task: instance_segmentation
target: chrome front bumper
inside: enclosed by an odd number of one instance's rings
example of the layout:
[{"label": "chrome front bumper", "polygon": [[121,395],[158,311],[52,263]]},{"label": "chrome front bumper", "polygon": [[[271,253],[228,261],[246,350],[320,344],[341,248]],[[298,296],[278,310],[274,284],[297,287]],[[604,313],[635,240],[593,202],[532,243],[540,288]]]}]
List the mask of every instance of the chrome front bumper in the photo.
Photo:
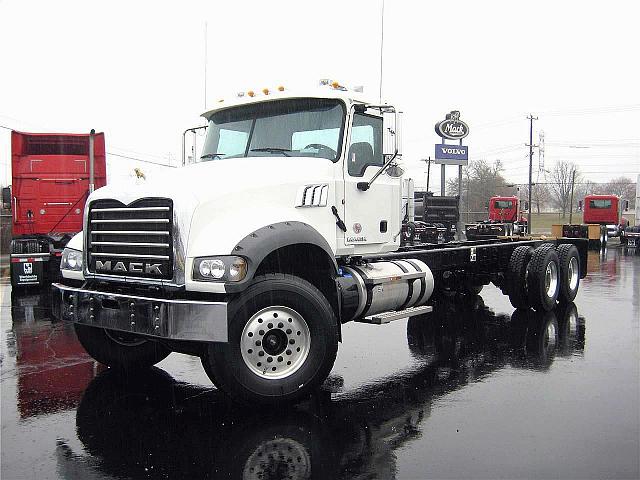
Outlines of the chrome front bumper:
[{"label": "chrome front bumper", "polygon": [[173,340],[228,342],[227,303],[183,300],[169,300],[110,293],[80,289],[54,283],[52,286],[54,315],[63,320],[81,324]]}]

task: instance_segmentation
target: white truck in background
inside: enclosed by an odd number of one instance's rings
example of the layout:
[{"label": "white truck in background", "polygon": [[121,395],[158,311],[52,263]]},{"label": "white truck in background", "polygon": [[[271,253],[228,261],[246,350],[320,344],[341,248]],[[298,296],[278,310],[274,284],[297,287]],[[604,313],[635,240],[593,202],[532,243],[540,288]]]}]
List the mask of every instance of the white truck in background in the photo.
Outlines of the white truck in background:
[{"label": "white truck in background", "polygon": [[203,115],[209,124],[201,159],[169,175],[128,189],[105,187],[93,193],[87,201],[83,233],[73,238],[64,251],[61,268],[65,281],[54,286],[58,316],[74,324],[80,342],[95,359],[114,368],[141,369],[157,363],[173,351],[199,356],[212,382],[233,398],[245,402],[273,403],[300,400],[325,380],[334,363],[343,324],[350,321],[379,324],[427,313],[442,290],[477,292],[490,281],[500,287],[516,307],[551,310],[558,301],[572,302],[586,273],[586,241],[579,239],[545,241],[533,239],[495,238],[438,245],[402,240],[407,208],[402,205],[401,114],[395,106],[372,103],[334,82],[324,82],[317,90],[300,93],[280,89],[249,92],[219,103]]}]

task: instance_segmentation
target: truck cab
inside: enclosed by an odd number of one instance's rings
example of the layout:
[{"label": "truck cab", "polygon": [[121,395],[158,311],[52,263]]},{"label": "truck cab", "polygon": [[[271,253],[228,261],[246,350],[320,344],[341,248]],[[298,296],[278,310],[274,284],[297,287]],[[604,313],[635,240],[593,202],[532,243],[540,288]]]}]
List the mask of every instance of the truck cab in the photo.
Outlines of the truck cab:
[{"label": "truck cab", "polygon": [[627,221],[621,214],[622,203],[619,197],[615,195],[586,195],[584,201],[583,223],[588,224],[598,224],[606,226],[609,237],[619,236],[626,226]]},{"label": "truck cab", "polygon": [[518,213],[518,198],[514,196],[493,196],[489,201],[489,220],[499,222],[516,222]]}]

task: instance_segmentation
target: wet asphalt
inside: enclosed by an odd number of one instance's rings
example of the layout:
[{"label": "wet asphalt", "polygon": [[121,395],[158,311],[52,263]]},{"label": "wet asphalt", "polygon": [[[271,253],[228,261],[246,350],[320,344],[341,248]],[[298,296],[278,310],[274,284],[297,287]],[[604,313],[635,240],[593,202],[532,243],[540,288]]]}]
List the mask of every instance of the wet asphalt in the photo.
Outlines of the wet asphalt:
[{"label": "wet asphalt", "polygon": [[322,391],[298,406],[241,408],[229,402],[208,380],[198,358],[173,354],[144,376],[126,379],[94,362],[81,348],[70,325],[51,320],[48,296],[31,293],[14,294],[3,278],[1,304],[1,474],[3,479],[216,478],[276,479],[569,478],[638,478],[640,443],[640,253],[611,244],[605,252],[589,252],[589,276],[583,280],[575,303],[543,315],[512,308],[506,297],[490,285],[478,297],[444,297],[426,318],[397,321],[385,326],[349,324],[344,327],[337,362]]}]

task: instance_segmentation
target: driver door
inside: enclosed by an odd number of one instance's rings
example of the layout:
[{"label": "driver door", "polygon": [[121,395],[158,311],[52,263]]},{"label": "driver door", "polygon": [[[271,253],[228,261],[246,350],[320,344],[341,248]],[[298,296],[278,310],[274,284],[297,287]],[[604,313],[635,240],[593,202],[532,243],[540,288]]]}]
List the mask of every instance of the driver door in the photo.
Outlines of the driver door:
[{"label": "driver door", "polygon": [[363,191],[357,188],[358,182],[369,182],[384,163],[382,144],[383,130],[383,116],[363,113],[354,113],[350,133],[349,145],[343,168],[345,187],[345,204],[343,213],[347,230],[344,237],[345,246],[355,246],[355,253],[378,252],[395,248],[399,243],[401,192],[401,179],[392,177],[385,172],[377,178],[367,191]]}]

